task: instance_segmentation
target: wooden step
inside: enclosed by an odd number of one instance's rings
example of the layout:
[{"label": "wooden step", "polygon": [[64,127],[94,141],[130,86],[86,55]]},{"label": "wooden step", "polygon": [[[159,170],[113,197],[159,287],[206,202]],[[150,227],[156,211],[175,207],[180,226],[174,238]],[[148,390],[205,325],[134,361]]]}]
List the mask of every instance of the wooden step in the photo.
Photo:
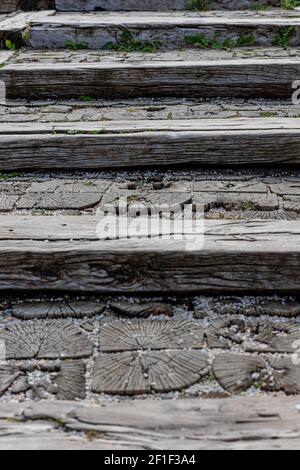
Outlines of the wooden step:
[{"label": "wooden step", "polygon": [[[210,450],[298,450],[300,445],[299,432],[299,397],[246,397],[207,399],[136,400],[130,402],[122,400],[118,403],[108,402],[103,406],[88,403],[52,401],[13,403],[3,403],[0,407],[0,424],[3,434],[0,443],[0,448],[4,450],[103,450],[108,452],[114,449],[126,451],[147,449]],[[110,455],[110,462],[116,463],[118,458],[123,459],[122,455]],[[57,429],[58,416],[61,429]]]},{"label": "wooden step", "polygon": [[[252,0],[220,0],[216,1],[212,0],[147,0],[145,3],[145,0],[56,0],[56,8],[61,11],[110,11],[121,10],[128,11],[132,10],[135,11],[161,11],[184,10],[195,10],[202,11],[211,9],[216,10],[228,9],[232,10],[245,9],[253,7],[253,3]],[[259,4],[262,8],[264,6],[275,7],[280,6],[280,1],[276,0],[260,0]]]},{"label": "wooden step", "polygon": [[121,121],[87,123],[44,123],[0,124],[0,171],[7,171],[19,169],[78,169],[82,168],[93,169],[107,169],[191,165],[209,166],[222,165],[240,166],[245,165],[298,165],[300,161],[300,120],[285,118],[268,118],[264,119],[207,120]]},{"label": "wooden step", "polygon": [[187,235],[186,240],[173,240],[166,234],[159,238],[149,238],[146,233],[138,238],[123,238],[107,240],[99,240],[97,235],[103,226],[103,218],[95,217],[34,217],[2,216],[0,227],[0,290],[24,289],[33,291],[46,290],[91,291],[101,293],[202,293],[207,292],[222,293],[253,292],[257,294],[265,292],[299,292],[300,288],[299,266],[300,258],[300,232],[299,223],[294,221],[274,222],[243,222],[205,221],[204,247],[194,235]]},{"label": "wooden step", "polygon": [[[57,10],[64,11],[119,11],[140,11],[138,10],[157,11],[188,10],[202,11],[210,9],[217,10],[227,9],[234,10],[251,8],[253,5],[252,0],[221,0],[217,1],[211,0],[149,0],[146,2],[143,0],[1,0],[0,13],[9,13],[21,9],[26,10],[47,9],[56,7]],[[265,6],[276,7],[280,6],[280,0],[260,0],[260,6]]]},{"label": "wooden step", "polygon": [[129,12],[63,13],[59,13],[31,21],[30,27],[25,36],[25,44],[34,48],[62,48],[69,44],[75,48],[85,47],[91,49],[114,48],[127,51],[138,50],[152,51],[161,48],[167,50],[185,47],[203,48],[208,47],[224,49],[241,46],[255,46],[270,47],[274,45],[280,45],[284,47],[300,45],[300,20],[296,12],[290,11],[275,13],[269,11],[261,13],[249,12],[232,12],[213,14],[209,13],[179,12],[158,13],[152,12]]},{"label": "wooden step", "polygon": [[[219,53],[208,55],[203,51],[150,54],[67,52],[22,52],[18,54],[12,53],[9,59],[5,54],[5,59],[0,71],[0,78],[6,85],[8,99],[52,99],[57,98],[66,99],[84,96],[95,98],[121,98],[175,96],[180,97],[241,97],[286,98],[291,99],[293,82],[300,77],[300,60],[296,57],[288,57],[284,51],[280,53],[271,49],[252,54],[252,58],[233,58],[232,53]],[[269,54],[274,54],[275,58],[266,58]]]},{"label": "wooden step", "polygon": [[193,12],[132,12],[58,13],[53,10],[41,12],[22,12],[0,18],[0,29],[3,47],[7,38],[17,47],[25,45],[35,48],[46,48],[50,49],[67,47],[75,50],[84,48],[118,50],[128,52],[136,51],[153,52],[159,49],[168,50],[186,47],[197,49],[232,49],[238,47],[268,47],[276,45],[284,48],[299,46],[299,29],[300,21],[297,13],[291,10],[255,12],[205,12],[200,14]]}]

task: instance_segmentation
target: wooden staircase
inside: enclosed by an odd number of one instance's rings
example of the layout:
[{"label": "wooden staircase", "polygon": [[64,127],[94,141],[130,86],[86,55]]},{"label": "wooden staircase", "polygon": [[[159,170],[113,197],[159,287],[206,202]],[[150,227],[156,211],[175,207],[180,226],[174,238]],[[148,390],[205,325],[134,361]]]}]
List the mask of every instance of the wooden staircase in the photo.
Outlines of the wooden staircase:
[{"label": "wooden staircase", "polygon": [[[0,8],[0,84],[7,96],[0,104],[0,346],[5,345],[5,361],[0,363],[0,438],[0,447],[72,448],[80,430],[77,448],[207,448],[222,448],[228,440],[232,449],[245,448],[270,448],[277,436],[279,448],[295,448],[300,438],[297,397],[300,392],[299,345],[300,283],[300,108],[294,99],[300,74],[299,10],[280,8],[280,1],[260,1],[261,10],[253,11],[250,1],[116,0],[2,1]],[[182,234],[182,214],[185,207],[191,208],[191,221],[201,220]],[[154,232],[138,221],[151,214],[159,223]],[[118,225],[118,232],[104,232],[108,213]],[[134,433],[125,440],[116,414]],[[133,233],[127,231],[128,213],[139,228]],[[179,438],[184,426],[188,439]],[[107,404],[104,414],[96,404]],[[193,423],[196,408],[200,421]],[[61,429],[54,423],[59,415]],[[122,399],[122,404],[108,404]]]}]

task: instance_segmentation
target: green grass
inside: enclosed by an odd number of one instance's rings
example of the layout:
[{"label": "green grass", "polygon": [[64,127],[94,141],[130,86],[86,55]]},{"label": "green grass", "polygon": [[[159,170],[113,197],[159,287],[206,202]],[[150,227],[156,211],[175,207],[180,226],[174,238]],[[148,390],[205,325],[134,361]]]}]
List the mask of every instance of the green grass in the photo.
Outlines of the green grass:
[{"label": "green grass", "polygon": [[288,26],[290,27],[285,27],[279,28],[278,32],[275,37],[273,41],[273,45],[281,48],[286,49],[290,46],[290,42],[295,32],[295,27],[293,26]]},{"label": "green grass", "polygon": [[66,40],[64,43],[65,48],[76,51],[76,50],[87,49],[89,48],[89,44],[86,42],[76,43],[70,40]]},{"label": "green grass", "polygon": [[92,97],[84,95],[83,95],[79,97],[79,101],[86,102],[92,101]]},{"label": "green grass", "polygon": [[269,118],[276,117],[277,115],[277,113],[275,112],[268,111],[264,112],[262,112],[261,111],[260,116],[264,118]]},{"label": "green grass", "polygon": [[116,41],[117,42],[109,42],[104,45],[103,50],[110,50],[126,52],[137,52],[152,53],[157,52],[158,45],[148,41],[142,41],[138,39],[129,31],[124,31]]},{"label": "green grass", "polygon": [[13,173],[1,174],[0,172],[0,180],[5,180],[11,178],[15,178],[21,176],[21,174],[16,172],[11,172]]},{"label": "green grass", "polygon": [[4,43],[5,47],[5,49],[13,51],[17,50],[15,49],[17,48],[15,43],[9,39],[6,39]]},{"label": "green grass", "polygon": [[250,34],[242,35],[241,34],[236,42],[236,47],[251,47],[254,45],[255,41],[254,35],[251,32]]},{"label": "green grass", "polygon": [[190,2],[188,5],[188,9],[194,11],[206,11],[207,7],[207,1],[205,0],[190,0]]},{"label": "green grass", "polygon": [[281,8],[287,10],[291,10],[299,6],[300,6],[300,0],[281,0],[280,5]]},{"label": "green grass", "polygon": [[239,207],[240,210],[243,211],[251,211],[255,210],[255,206],[254,204],[250,202],[244,201],[243,203],[242,201]]},{"label": "green grass", "polygon": [[259,11],[263,11],[271,9],[271,7],[267,5],[263,5],[256,1],[253,1],[250,7],[250,10]]},{"label": "green grass", "polygon": [[218,33],[214,33],[213,35],[209,37],[202,33],[198,35],[189,35],[185,37],[185,41],[187,45],[194,46],[198,47],[202,49],[230,50],[236,47],[250,47],[254,45],[255,39],[253,34],[241,35],[236,40],[229,37],[221,40],[219,37]]}]

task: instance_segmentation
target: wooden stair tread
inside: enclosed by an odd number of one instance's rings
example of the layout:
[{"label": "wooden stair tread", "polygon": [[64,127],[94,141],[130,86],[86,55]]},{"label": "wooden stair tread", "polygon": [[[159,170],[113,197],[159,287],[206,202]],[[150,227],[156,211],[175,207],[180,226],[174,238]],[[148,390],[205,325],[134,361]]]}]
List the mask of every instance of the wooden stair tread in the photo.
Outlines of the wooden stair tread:
[{"label": "wooden stair tread", "polygon": [[[1,229],[5,232],[0,244],[1,262],[0,289],[65,290],[74,290],[102,292],[212,292],[297,292],[300,288],[300,279],[297,272],[300,259],[300,250],[299,223],[294,221],[274,222],[243,222],[205,221],[205,246],[195,245],[193,240],[188,246],[182,241],[170,240],[164,236],[162,240],[144,238],[107,240],[97,240],[97,220],[86,217],[39,217],[19,218],[15,216],[2,216]],[[159,258],[159,270],[157,263]]]},{"label": "wooden stair tread", "polygon": [[7,171],[15,169],[80,168],[95,169],[153,167],[181,165],[205,165],[209,166],[222,165],[277,165],[281,164],[292,165],[299,164],[300,144],[300,120],[295,118],[246,118],[242,119],[182,120],[111,121],[76,123],[0,123],[0,170]]}]

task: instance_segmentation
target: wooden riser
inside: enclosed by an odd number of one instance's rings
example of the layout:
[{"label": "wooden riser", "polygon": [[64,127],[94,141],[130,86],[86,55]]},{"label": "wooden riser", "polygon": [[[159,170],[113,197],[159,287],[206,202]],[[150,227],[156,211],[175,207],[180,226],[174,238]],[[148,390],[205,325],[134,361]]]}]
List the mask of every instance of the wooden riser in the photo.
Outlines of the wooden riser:
[{"label": "wooden riser", "polygon": [[[199,1],[192,2],[192,0],[108,0],[56,0],[56,8],[61,11],[93,11],[97,10],[106,11],[114,11],[121,10],[128,11],[132,10],[139,11],[164,11],[197,9],[201,10],[203,9],[207,10],[212,9],[218,10],[225,9],[234,10],[251,8],[253,4],[252,0],[221,0],[217,1],[213,0]],[[264,6],[270,6],[277,7],[280,5],[280,1],[276,0],[260,0],[259,5]]]},{"label": "wooden riser", "polygon": [[1,0],[0,9],[0,13],[10,13],[20,9],[27,11],[32,11],[38,9],[47,9],[54,8],[55,4],[55,0]]},{"label": "wooden riser", "polygon": [[299,263],[300,259],[300,228],[298,222],[232,222],[206,221],[205,226],[205,238],[204,247],[189,244],[189,250],[184,242],[167,239],[159,240],[145,238],[101,241],[97,237],[96,229],[99,219],[84,217],[27,217],[21,221],[18,217],[3,216],[1,221],[0,250],[0,290],[18,289],[37,291],[44,290],[73,291],[107,293],[208,293],[281,292],[294,293],[300,291]]},{"label": "wooden riser", "polygon": [[139,62],[112,62],[108,61],[95,63],[55,63],[55,55],[51,54],[51,62],[34,62],[34,58],[28,63],[4,65],[0,70],[0,80],[5,82],[7,90],[7,99],[46,99],[59,98],[66,99],[84,96],[107,99],[114,98],[155,97],[166,96],[189,97],[271,97],[291,98],[293,81],[298,80],[300,75],[300,62],[296,59],[262,59],[194,61],[164,61],[160,54],[160,60],[155,61],[155,57],[148,61],[144,59]]},{"label": "wooden riser", "polygon": [[0,23],[1,40],[8,38],[19,47],[23,45],[37,49],[42,48],[54,49],[70,47],[76,49],[84,48],[95,49],[115,49],[123,51],[135,51],[172,50],[186,47],[220,49],[230,49],[238,47],[251,47],[255,46],[268,47],[275,45],[285,48],[289,46],[300,46],[300,22],[297,12],[288,10],[276,10],[259,13],[249,12],[219,12],[215,15],[211,12],[200,13],[190,12],[132,12],[58,13],[54,10],[27,13],[21,12],[7,18],[1,18]]},{"label": "wooden riser", "polygon": [[[125,10],[129,11],[131,10],[162,11],[180,10],[197,9],[197,1],[193,4],[191,0],[102,0],[1,0],[0,13],[6,13],[15,11],[21,8],[25,10],[33,10],[39,8],[52,8],[56,6],[57,10],[64,11],[83,11],[106,10],[110,11]],[[204,3],[199,1],[200,10],[204,7],[207,9],[245,9],[250,8],[253,4],[251,0],[222,0],[216,1],[212,0],[208,0]],[[260,0],[260,5],[278,7],[281,1],[275,0]]]},{"label": "wooden riser", "polygon": [[115,122],[44,124],[0,124],[0,171],[7,171],[19,169],[113,169],[124,168],[185,166],[190,165],[210,166],[223,165],[237,166],[246,165],[250,166],[265,165],[300,165],[300,120],[288,119],[253,119],[213,120],[209,122],[204,120],[172,121],[133,121]]},{"label": "wooden riser", "polygon": [[122,46],[122,32],[129,31],[136,40],[154,45],[158,48],[172,50],[190,45],[189,38],[204,35],[208,42],[214,37],[214,42],[221,45],[230,41],[230,47],[238,44],[250,36],[252,40],[245,45],[268,47],[278,43],[280,33],[288,28],[293,28],[286,43],[295,47],[300,45],[300,21],[296,13],[284,11],[280,14],[274,15],[269,12],[262,14],[249,13],[249,15],[240,14],[236,12],[216,17],[212,14],[205,13],[201,14],[190,12],[178,13],[152,13],[148,12],[134,13],[94,13],[90,14],[70,13],[59,13],[54,16],[45,17],[38,20],[32,20],[28,36],[25,42],[28,46],[35,48],[64,48],[67,40],[75,45],[85,44],[89,49],[101,49],[112,43],[118,47]]}]

